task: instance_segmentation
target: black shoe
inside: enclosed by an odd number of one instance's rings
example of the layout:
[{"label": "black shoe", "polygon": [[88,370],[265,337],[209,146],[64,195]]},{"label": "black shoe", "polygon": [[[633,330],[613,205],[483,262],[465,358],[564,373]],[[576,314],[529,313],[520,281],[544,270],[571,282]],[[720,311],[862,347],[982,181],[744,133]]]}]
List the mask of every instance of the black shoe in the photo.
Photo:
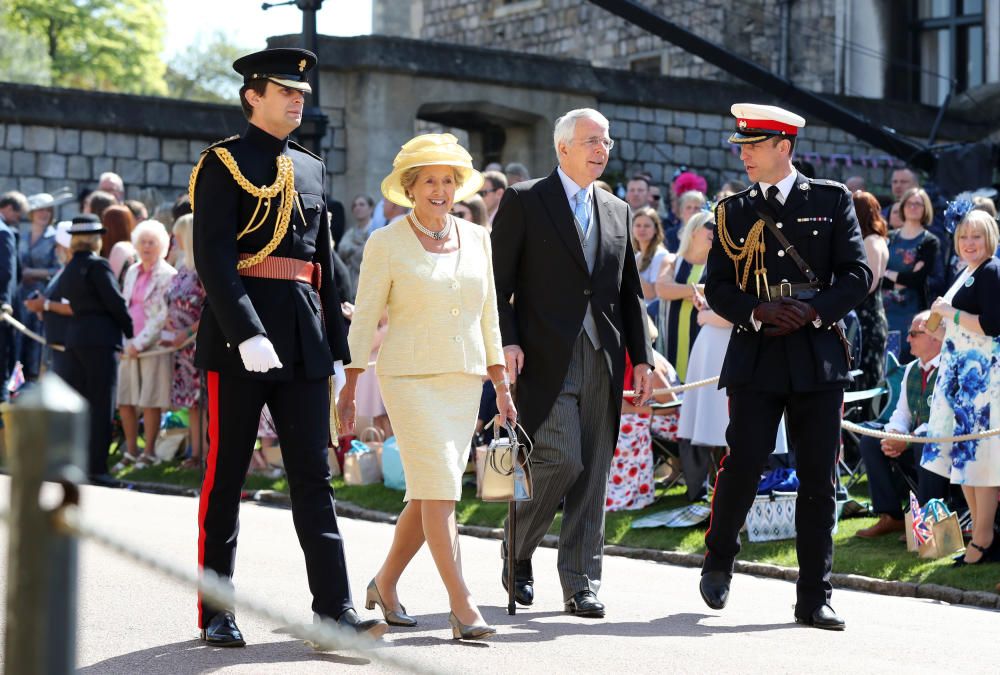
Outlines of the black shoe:
[{"label": "black shoe", "polygon": [[565,602],[565,609],[567,613],[574,614],[578,616],[589,618],[605,618],[605,608],[604,604],[597,600],[596,595],[591,591],[585,590],[576,593],[570,599]]},{"label": "black shoe", "polygon": [[221,611],[212,618],[206,627],[201,630],[201,639],[213,646],[222,647],[245,647],[245,641],[240,630],[236,625],[233,613],[229,611]]},{"label": "black shoe", "polygon": [[338,618],[336,622],[339,627],[352,630],[359,634],[366,634],[370,637],[377,640],[382,638],[388,629],[388,625],[383,619],[376,619],[362,620],[354,609],[348,609]]},{"label": "black shoe", "polygon": [[829,604],[824,604],[817,608],[808,616],[802,616],[796,612],[795,617],[796,623],[802,624],[822,629],[840,631],[845,630],[846,626],[846,622],[835,612]]},{"label": "black shoe", "polygon": [[[519,560],[515,561],[514,570],[515,584],[514,591],[515,601],[522,606],[532,606],[534,597],[533,588],[533,574],[531,560]],[[508,591],[508,581],[507,560],[503,559],[502,584],[505,591]]]},{"label": "black shoe", "polygon": [[726,572],[720,571],[710,571],[703,573],[700,580],[699,587],[701,596],[707,605],[714,610],[722,610],[726,605],[728,600],[732,575]]}]

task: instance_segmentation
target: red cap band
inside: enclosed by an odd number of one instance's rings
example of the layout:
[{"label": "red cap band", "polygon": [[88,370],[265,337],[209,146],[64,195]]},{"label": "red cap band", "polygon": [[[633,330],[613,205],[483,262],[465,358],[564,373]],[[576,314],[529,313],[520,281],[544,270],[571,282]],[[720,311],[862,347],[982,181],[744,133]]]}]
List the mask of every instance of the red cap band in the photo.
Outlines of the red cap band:
[{"label": "red cap band", "polygon": [[774,120],[758,120],[742,118],[737,118],[737,131],[741,133],[756,131],[767,131],[779,133],[784,132],[785,134],[795,136],[798,129],[796,126],[782,123]]}]

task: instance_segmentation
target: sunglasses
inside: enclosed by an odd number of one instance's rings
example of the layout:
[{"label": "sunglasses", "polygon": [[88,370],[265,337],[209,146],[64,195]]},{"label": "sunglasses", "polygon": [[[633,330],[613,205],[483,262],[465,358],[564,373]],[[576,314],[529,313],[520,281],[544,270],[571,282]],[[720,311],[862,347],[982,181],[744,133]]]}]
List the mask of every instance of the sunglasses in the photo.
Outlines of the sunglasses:
[{"label": "sunglasses", "polygon": [[490,194],[496,191],[496,189],[482,189],[484,190],[480,190],[477,194],[481,197],[485,197],[488,194]]},{"label": "sunglasses", "polygon": [[908,333],[909,337],[915,337],[919,335],[926,334],[927,334],[926,331],[913,330],[909,330]]},{"label": "sunglasses", "polygon": [[655,195],[651,195],[651,199],[654,201],[660,201],[661,199],[661,195],[657,195],[653,194]]}]

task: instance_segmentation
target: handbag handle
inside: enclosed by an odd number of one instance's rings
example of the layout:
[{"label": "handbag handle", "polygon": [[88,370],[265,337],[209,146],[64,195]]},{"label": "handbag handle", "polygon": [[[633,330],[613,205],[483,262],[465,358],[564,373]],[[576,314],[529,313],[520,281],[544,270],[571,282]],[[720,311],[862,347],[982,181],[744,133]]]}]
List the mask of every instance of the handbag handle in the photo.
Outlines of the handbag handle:
[{"label": "handbag handle", "polygon": [[525,459],[529,458],[533,448],[533,443],[529,436],[519,422],[511,423],[508,419],[501,425],[497,423],[501,416],[497,415],[485,425],[484,430],[489,429],[491,425],[494,430],[494,439],[500,438],[499,437],[501,427],[506,430],[508,435],[512,440],[517,441],[519,437],[516,430],[520,430],[522,436],[527,444],[525,447]]},{"label": "handbag handle", "polygon": [[373,426],[369,426],[364,429],[359,436],[359,440],[365,443],[373,442],[382,443],[385,441],[384,434],[381,430]]}]

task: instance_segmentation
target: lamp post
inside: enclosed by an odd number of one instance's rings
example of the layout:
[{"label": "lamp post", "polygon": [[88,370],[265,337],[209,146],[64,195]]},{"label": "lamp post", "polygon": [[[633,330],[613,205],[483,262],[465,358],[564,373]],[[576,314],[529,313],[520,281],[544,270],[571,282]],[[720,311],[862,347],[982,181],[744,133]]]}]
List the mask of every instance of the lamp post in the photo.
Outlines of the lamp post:
[{"label": "lamp post", "polygon": [[[301,123],[296,134],[308,148],[318,155],[322,154],[322,142],[326,134],[328,119],[320,107],[320,69],[318,65],[309,73],[309,81],[312,91],[304,109]],[[323,0],[289,0],[285,2],[262,4],[262,9],[266,10],[275,7],[293,4],[303,12],[303,20],[302,39],[303,47],[318,55],[318,41],[316,25],[316,14],[321,8]]]}]

